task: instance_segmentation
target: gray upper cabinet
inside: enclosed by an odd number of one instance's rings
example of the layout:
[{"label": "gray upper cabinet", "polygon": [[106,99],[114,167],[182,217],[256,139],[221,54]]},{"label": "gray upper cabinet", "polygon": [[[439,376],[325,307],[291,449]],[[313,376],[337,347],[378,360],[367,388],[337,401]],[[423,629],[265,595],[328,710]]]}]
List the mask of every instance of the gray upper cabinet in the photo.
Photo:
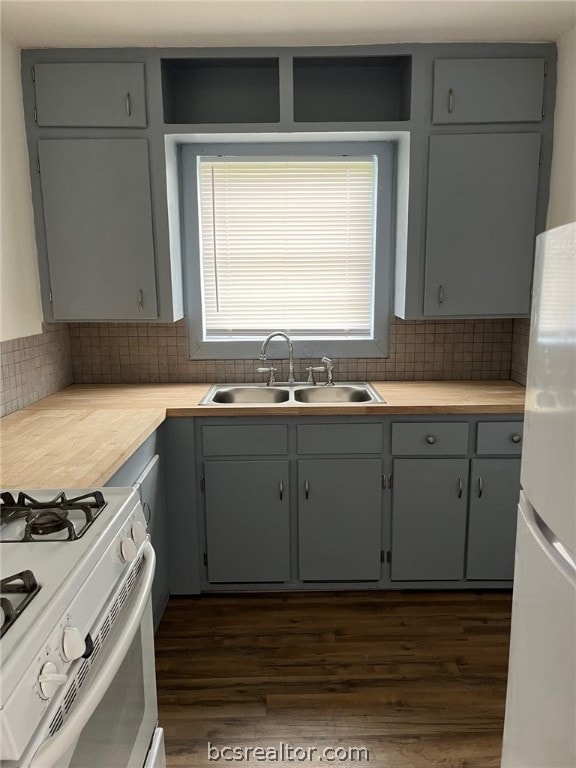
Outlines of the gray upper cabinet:
[{"label": "gray upper cabinet", "polygon": [[38,146],[46,244],[54,320],[140,320],[157,318],[157,303],[148,146],[147,139],[56,139],[39,141]]},{"label": "gray upper cabinet", "polygon": [[542,120],[545,67],[545,60],[538,58],[486,58],[482,59],[442,59],[434,61],[433,124],[443,124],[535,122]]},{"label": "gray upper cabinet", "polygon": [[434,135],[430,137],[424,309],[425,316],[521,316],[529,313],[539,168],[540,133],[486,133],[482,134]]},{"label": "gray upper cabinet", "polygon": [[37,124],[41,127],[142,127],[147,126],[145,96],[144,63],[39,63],[34,66],[34,76]]}]

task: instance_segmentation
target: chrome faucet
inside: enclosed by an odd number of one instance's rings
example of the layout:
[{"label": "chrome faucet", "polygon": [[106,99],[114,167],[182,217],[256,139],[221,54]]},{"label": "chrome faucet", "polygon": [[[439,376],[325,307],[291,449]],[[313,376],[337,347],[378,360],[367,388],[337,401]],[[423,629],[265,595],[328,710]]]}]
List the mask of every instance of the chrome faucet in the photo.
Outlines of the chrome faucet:
[{"label": "chrome faucet", "polygon": [[295,382],[294,376],[293,353],[293,345],[288,335],[283,332],[272,332],[264,341],[261,348],[259,359],[263,361],[267,360],[266,354],[266,350],[269,342],[276,337],[281,337],[287,342],[289,355],[289,367],[288,384],[294,384]]},{"label": "chrome faucet", "polygon": [[331,359],[325,356],[320,361],[326,364],[327,379],[325,385],[327,386],[331,386],[334,384],[333,377],[333,373],[334,365]]}]

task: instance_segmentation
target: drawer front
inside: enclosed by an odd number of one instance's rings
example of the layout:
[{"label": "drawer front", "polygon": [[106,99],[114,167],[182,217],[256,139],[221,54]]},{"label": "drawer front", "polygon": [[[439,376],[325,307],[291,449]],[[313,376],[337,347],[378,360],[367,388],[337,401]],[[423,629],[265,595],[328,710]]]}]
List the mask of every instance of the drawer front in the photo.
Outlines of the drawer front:
[{"label": "drawer front", "polygon": [[404,455],[408,456],[417,455],[427,456],[444,455],[466,455],[468,450],[468,423],[461,423],[417,422],[419,423],[393,423],[392,428],[392,454],[397,455]]},{"label": "drawer front", "polygon": [[331,424],[327,425],[301,425],[297,427],[298,454],[368,454],[381,453],[383,449],[383,436],[381,424]]},{"label": "drawer front", "polygon": [[240,426],[206,426],[202,428],[203,456],[241,456],[274,454],[279,455],[285,455],[288,451],[288,437],[286,425],[244,425]]},{"label": "drawer front", "polygon": [[496,59],[441,59],[434,62],[433,124],[442,124],[506,122],[541,122],[544,86],[544,59],[530,58]]},{"label": "drawer front", "polygon": [[144,77],[144,63],[76,63],[72,64],[50,63],[35,64],[35,85],[38,126],[99,127],[145,127],[147,123],[146,113]]},{"label": "drawer front", "polygon": [[522,450],[523,426],[523,422],[512,421],[508,422],[482,422],[478,424],[476,449],[478,454],[483,455],[520,455]]}]

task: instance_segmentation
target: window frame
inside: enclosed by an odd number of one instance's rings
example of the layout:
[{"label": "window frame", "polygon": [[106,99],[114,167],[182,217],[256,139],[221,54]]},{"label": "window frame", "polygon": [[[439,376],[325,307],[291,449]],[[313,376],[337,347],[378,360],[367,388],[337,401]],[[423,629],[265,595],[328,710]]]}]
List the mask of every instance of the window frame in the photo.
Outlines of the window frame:
[{"label": "window frame", "polygon": [[[197,157],[202,156],[227,155],[236,156],[359,156],[375,155],[378,159],[375,241],[373,339],[293,339],[296,357],[313,358],[325,355],[341,358],[389,357],[389,322],[394,288],[393,281],[392,255],[395,249],[396,144],[392,139],[374,142],[342,141],[215,143],[193,143],[180,145],[181,194],[183,261],[189,359],[257,359],[260,346],[258,340],[203,340],[202,287],[200,256],[197,172]],[[283,329],[270,327],[269,333]]]}]

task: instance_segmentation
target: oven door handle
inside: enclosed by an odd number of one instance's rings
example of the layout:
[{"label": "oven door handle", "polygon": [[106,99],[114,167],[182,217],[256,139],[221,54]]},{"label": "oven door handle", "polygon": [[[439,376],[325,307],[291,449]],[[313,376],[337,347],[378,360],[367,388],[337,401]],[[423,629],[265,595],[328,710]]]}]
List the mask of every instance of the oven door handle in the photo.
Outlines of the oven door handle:
[{"label": "oven door handle", "polygon": [[59,731],[40,746],[29,763],[29,768],[52,768],[63,754],[78,740],[84,727],[96,709],[118,671],[127,653],[139,627],[150,595],[155,568],[155,552],[149,540],[143,546],[144,568],[131,612],[125,623],[125,628],[115,645],[111,648],[96,677],[87,688],[84,696],[79,697],[72,712]]}]

